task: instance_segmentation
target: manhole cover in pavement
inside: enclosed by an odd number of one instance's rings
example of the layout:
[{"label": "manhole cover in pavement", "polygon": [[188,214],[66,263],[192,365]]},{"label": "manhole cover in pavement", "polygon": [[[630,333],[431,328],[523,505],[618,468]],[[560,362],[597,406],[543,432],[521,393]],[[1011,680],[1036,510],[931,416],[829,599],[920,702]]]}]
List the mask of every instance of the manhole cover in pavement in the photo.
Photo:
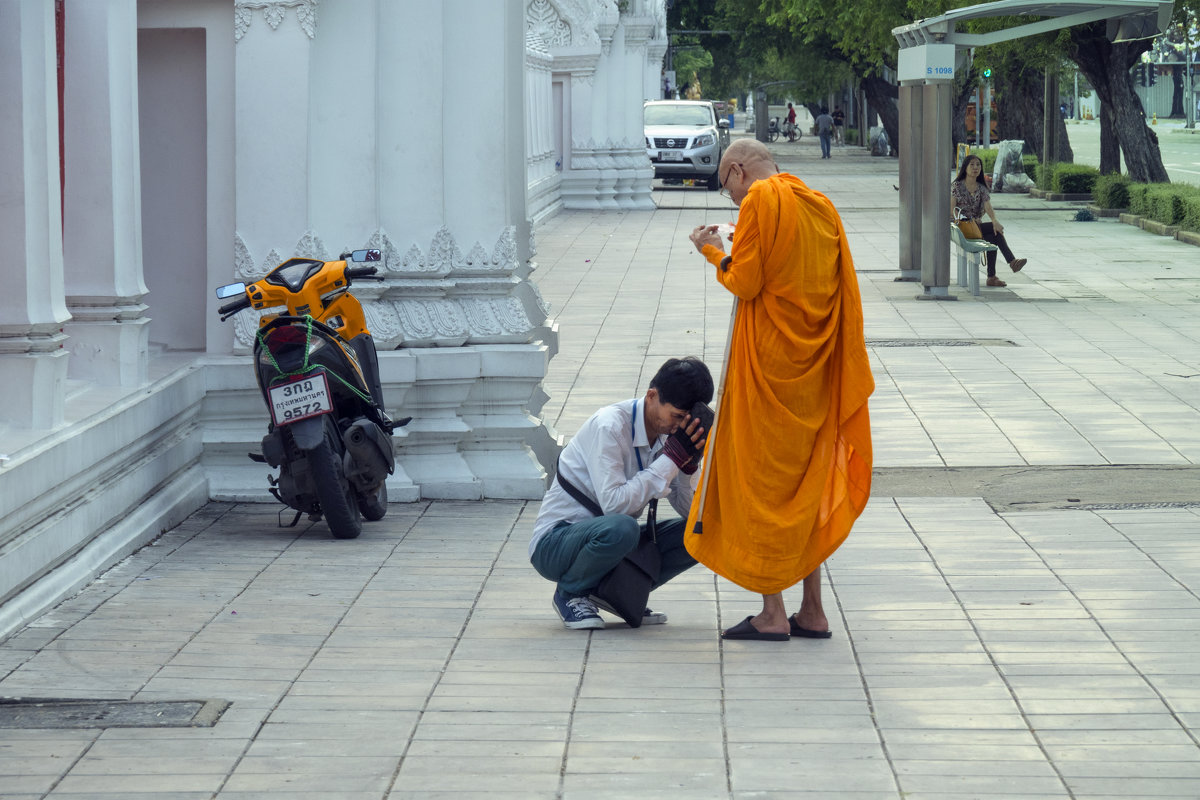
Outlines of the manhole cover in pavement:
[{"label": "manhole cover in pavement", "polygon": [[17,729],[81,729],[147,727],[212,727],[231,703],[221,700],[199,700],[148,702],[105,700],[0,698],[0,728]]}]

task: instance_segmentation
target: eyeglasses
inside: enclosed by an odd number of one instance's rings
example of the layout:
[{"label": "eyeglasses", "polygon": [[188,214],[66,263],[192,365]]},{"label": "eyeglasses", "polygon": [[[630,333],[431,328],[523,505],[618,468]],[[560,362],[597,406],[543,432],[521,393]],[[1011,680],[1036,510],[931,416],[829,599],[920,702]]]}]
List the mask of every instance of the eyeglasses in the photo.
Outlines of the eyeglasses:
[{"label": "eyeglasses", "polygon": [[[730,169],[721,181],[722,187],[726,184],[732,172],[732,167],[736,166],[742,169],[744,175],[744,165],[741,163],[734,162],[730,164]],[[719,195],[732,201],[730,190],[727,188],[722,188],[719,193]]]}]

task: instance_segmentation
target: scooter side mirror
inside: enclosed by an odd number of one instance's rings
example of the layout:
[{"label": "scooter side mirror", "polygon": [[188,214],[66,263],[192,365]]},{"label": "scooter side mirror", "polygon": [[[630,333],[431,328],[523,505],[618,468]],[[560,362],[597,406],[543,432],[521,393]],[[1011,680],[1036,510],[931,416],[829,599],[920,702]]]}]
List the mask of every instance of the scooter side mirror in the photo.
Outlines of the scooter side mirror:
[{"label": "scooter side mirror", "polygon": [[246,285],[243,281],[226,285],[216,288],[215,292],[218,299],[224,299],[244,294],[246,289]]},{"label": "scooter side mirror", "polygon": [[381,255],[381,250],[377,249],[363,249],[353,251],[350,255],[353,262],[378,262],[382,260]]}]

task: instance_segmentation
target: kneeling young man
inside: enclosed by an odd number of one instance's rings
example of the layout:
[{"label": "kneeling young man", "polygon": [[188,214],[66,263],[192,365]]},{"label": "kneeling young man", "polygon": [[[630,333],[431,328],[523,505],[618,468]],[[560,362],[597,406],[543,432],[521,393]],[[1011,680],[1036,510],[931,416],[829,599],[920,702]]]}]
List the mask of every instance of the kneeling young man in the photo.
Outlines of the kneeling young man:
[{"label": "kneeling young man", "polygon": [[[667,360],[654,376],[644,397],[616,403],[596,411],[561,452],[557,472],[604,512],[598,517],[570,495],[557,477],[545,495],[533,531],[529,552],[532,565],[544,577],[557,583],[552,603],[567,629],[604,628],[595,600],[590,597],[603,577],[637,546],[644,526],[637,522],[651,501],[666,497],[682,518],[657,524],[657,545],[663,560],[657,588],[696,563],[683,546],[683,527],[691,505],[706,431],[688,413],[696,402],[710,403],[715,386],[707,366],[695,357]],[[642,624],[665,623],[666,615],[646,610]],[[669,435],[681,427],[691,440],[691,448]]]}]

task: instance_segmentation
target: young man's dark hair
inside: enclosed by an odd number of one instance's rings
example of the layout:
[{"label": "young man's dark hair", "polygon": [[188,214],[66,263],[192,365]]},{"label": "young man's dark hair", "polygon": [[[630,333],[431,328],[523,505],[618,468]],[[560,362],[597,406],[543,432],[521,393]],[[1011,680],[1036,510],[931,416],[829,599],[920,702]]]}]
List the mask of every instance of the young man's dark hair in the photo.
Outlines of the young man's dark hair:
[{"label": "young man's dark hair", "polygon": [[689,356],[684,358],[671,358],[662,365],[650,382],[650,388],[656,389],[660,400],[685,411],[689,410],[698,402],[709,403],[712,399],[714,391],[714,384],[712,376],[706,365],[697,357]]}]

